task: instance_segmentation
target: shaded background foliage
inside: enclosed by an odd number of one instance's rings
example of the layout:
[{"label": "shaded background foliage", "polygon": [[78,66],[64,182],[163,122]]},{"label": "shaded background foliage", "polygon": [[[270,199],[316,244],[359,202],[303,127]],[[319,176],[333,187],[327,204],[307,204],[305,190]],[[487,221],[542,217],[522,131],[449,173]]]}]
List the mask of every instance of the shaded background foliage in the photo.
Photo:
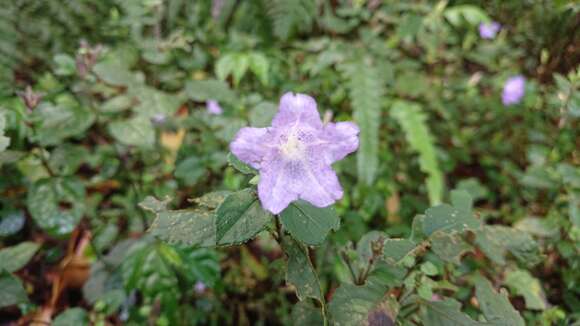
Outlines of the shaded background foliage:
[{"label": "shaded background foliage", "polygon": [[[371,299],[377,294],[349,283],[349,272],[340,254],[363,256],[375,229],[390,237],[413,237],[412,218],[440,202],[451,202],[450,189],[465,189],[475,200],[475,211],[488,227],[467,241],[474,245],[460,262],[445,262],[436,253],[439,248],[415,261],[419,269],[388,293],[404,303],[402,289],[415,288],[426,305],[398,309],[386,300],[377,305],[400,323],[446,324],[432,315],[445,296],[460,301],[463,312],[475,318],[488,307],[477,300],[489,292],[486,283],[473,275],[486,275],[495,287],[506,287],[509,300],[530,325],[570,324],[578,321],[580,210],[580,179],[578,151],[580,13],[578,5],[571,1],[269,1],[104,0],[60,1],[11,0],[0,7],[0,198],[1,284],[6,298],[0,296],[2,323],[37,320],[71,323],[229,324],[292,323],[291,312],[318,323],[310,305],[300,305],[285,279],[284,253],[267,233],[238,247],[211,249],[162,243],[145,232],[156,215],[137,206],[149,195],[172,198],[171,208],[191,207],[189,200],[211,191],[236,191],[249,180],[227,163],[228,143],[241,126],[267,127],[283,91],[305,92],[317,98],[322,115],[327,111],[337,120],[355,120],[361,128],[361,146],[357,154],[336,165],[346,197],[335,206],[342,224],[323,246],[309,249],[318,270],[324,296],[337,307],[350,305],[349,291]],[[503,107],[500,90],[507,77],[518,74],[526,76],[526,95],[519,105]],[[503,24],[495,40],[482,40],[477,33],[478,24],[492,20]],[[217,100],[226,112],[212,116],[205,111],[206,100]]]}]

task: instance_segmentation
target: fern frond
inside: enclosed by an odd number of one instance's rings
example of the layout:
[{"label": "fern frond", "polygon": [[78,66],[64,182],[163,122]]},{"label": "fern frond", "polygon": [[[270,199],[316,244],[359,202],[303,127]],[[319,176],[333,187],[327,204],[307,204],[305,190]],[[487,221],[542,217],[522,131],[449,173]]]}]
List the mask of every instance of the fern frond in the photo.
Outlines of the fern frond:
[{"label": "fern frond", "polygon": [[347,86],[353,110],[353,117],[360,129],[360,145],[357,154],[357,164],[358,176],[365,184],[370,185],[374,180],[377,173],[379,162],[378,158],[379,136],[379,129],[381,118],[382,102],[385,91],[384,86],[385,84],[378,72],[367,60],[362,59],[360,60],[340,65],[339,68],[347,82]]},{"label": "fern frond", "polygon": [[314,0],[274,0],[270,1],[268,13],[272,20],[273,20],[274,34],[282,39],[286,39],[297,31],[308,31],[311,29],[313,20],[316,14],[316,5]]},{"label": "fern frond", "polygon": [[391,108],[391,114],[401,126],[412,149],[419,154],[419,162],[421,171],[429,175],[426,182],[429,199],[432,206],[441,203],[444,188],[443,179],[443,175],[439,167],[436,155],[436,150],[433,138],[426,123],[426,115],[418,104],[402,101],[396,101]]}]

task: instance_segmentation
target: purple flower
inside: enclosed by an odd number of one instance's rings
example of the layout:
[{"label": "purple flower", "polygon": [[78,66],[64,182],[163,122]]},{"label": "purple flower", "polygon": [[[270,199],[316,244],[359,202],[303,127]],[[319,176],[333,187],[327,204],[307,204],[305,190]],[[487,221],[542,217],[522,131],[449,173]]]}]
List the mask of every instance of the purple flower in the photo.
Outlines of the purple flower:
[{"label": "purple flower", "polygon": [[207,287],[206,286],[202,281],[197,281],[194,286],[194,291],[199,294],[200,294],[204,293]]},{"label": "purple flower", "polygon": [[223,112],[223,110],[217,101],[213,100],[208,100],[206,103],[207,112],[214,115],[221,115]]},{"label": "purple flower", "polygon": [[212,17],[214,20],[218,19],[220,15],[224,4],[224,0],[213,0],[212,3],[212,7],[211,11]]},{"label": "purple flower", "polygon": [[237,134],[230,146],[231,152],[241,160],[260,171],[260,178],[258,186],[258,195],[264,208],[275,214],[281,213],[293,200],[302,199],[318,207],[327,207],[344,195],[336,174],[330,165],[358,149],[359,143],[358,137],[359,127],[352,122],[344,122],[323,124],[320,118],[315,100],[309,95],[286,93],[281,98],[278,112],[272,121],[272,126],[268,128],[242,128]]},{"label": "purple flower", "polygon": [[504,85],[502,95],[502,100],[503,104],[507,106],[519,103],[523,97],[525,93],[525,78],[520,75],[516,75],[508,78]]},{"label": "purple flower", "polygon": [[485,39],[493,39],[499,31],[501,27],[500,23],[495,22],[492,22],[488,23],[481,23],[479,26],[479,31],[480,37],[484,38]]}]

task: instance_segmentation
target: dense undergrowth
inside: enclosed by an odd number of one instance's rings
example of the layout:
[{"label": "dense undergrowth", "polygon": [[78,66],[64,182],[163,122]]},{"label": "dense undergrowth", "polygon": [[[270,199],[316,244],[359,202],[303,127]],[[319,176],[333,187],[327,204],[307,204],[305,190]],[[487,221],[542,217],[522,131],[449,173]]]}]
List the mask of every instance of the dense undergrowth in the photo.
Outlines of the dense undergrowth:
[{"label": "dense undergrowth", "polygon": [[[95,324],[206,325],[336,324],[341,325],[578,325],[580,318],[580,143],[578,119],[580,115],[580,6],[573,1],[491,1],[259,0],[253,1],[115,0],[46,1],[9,0],[0,9],[0,324],[53,323],[57,325]],[[355,121],[360,129],[358,151],[334,165],[345,193],[330,212],[315,211],[311,234],[291,222],[297,213],[238,217],[264,220],[257,235],[225,237],[207,240],[199,224],[165,224],[182,208],[194,222],[237,203],[255,202],[253,170],[229,154],[229,144],[240,127],[268,127],[282,95],[288,91],[313,95],[324,120]],[[524,96],[511,105],[501,97],[506,80],[514,76],[524,76]],[[483,38],[479,26],[494,21],[500,23],[496,36]],[[293,209],[314,209],[299,201]]]}]

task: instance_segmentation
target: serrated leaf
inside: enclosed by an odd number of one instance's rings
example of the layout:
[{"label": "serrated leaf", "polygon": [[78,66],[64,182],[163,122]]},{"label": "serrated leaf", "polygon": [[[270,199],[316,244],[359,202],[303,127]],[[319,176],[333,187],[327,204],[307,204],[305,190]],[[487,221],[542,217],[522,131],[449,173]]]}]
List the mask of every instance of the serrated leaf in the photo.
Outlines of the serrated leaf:
[{"label": "serrated leaf", "polygon": [[343,326],[359,325],[369,319],[375,309],[383,300],[386,290],[387,289],[367,281],[367,284],[360,286],[349,284],[342,284],[336,291],[328,307],[331,316],[332,324],[338,326],[345,325]]},{"label": "serrated leaf", "polygon": [[144,148],[152,148],[155,143],[155,132],[151,123],[150,119],[144,116],[139,116],[139,115],[123,121],[114,121],[109,125],[109,129],[112,136],[119,142],[126,145],[136,146]]},{"label": "serrated leaf", "polygon": [[266,224],[271,221],[272,215],[262,208],[254,190],[250,189],[246,189],[230,194],[218,208],[216,212],[216,239],[218,245],[230,245],[242,243],[251,239],[265,228]]},{"label": "serrated leaf", "polygon": [[352,104],[354,121],[357,123],[361,131],[359,136],[360,144],[357,154],[357,169],[360,180],[367,185],[371,185],[374,181],[378,170],[379,162],[378,156],[379,146],[379,128],[381,120],[382,102],[385,91],[384,86],[384,82],[380,77],[378,70],[373,67],[363,59],[356,62],[342,65],[339,67],[347,81],[347,86]]},{"label": "serrated leaf", "polygon": [[269,75],[269,62],[267,58],[263,54],[254,52],[249,55],[249,65],[250,69],[258,78],[263,85],[268,85]]},{"label": "serrated leaf", "polygon": [[513,271],[509,271],[506,276],[505,283],[515,294],[523,296],[528,309],[535,310],[542,310],[546,309],[546,302],[545,295],[540,282],[527,271],[525,270],[515,270]]},{"label": "serrated leaf", "polygon": [[481,309],[490,325],[499,326],[525,326],[524,320],[523,320],[518,311],[513,308],[508,298],[507,292],[502,289],[498,294],[493,288],[490,282],[482,277],[481,277],[476,280],[476,296]]},{"label": "serrated leaf", "polygon": [[383,256],[388,262],[393,263],[397,263],[417,247],[417,243],[409,239],[386,239],[384,243],[383,252]]},{"label": "serrated leaf", "polygon": [[160,239],[170,243],[179,243],[191,245],[208,246],[216,246],[216,231],[215,214],[206,210],[198,209],[190,209],[188,210],[172,210],[159,212],[150,227],[149,232]]},{"label": "serrated leaf", "polygon": [[85,189],[83,184],[77,178],[52,178],[40,180],[34,183],[28,193],[27,202],[27,207],[35,222],[43,229],[49,233],[56,236],[62,236],[71,233],[83,216],[85,209]]},{"label": "serrated leaf", "polygon": [[274,27],[273,29],[274,35],[284,40],[288,38],[297,31],[307,31],[311,28],[316,10],[315,2],[311,0],[274,0],[270,2],[268,14],[272,18]]},{"label": "serrated leaf", "polygon": [[9,247],[4,248],[0,250],[0,270],[4,270],[8,272],[14,272],[19,270],[27,264],[37,251],[41,245],[33,242],[22,242],[15,246]]},{"label": "serrated leaf", "polygon": [[432,235],[435,232],[451,233],[479,229],[481,226],[481,222],[475,218],[471,210],[472,201],[468,193],[462,190],[452,192],[452,202],[454,206],[444,204],[429,208],[425,213],[425,218],[423,222],[423,232],[428,236]]},{"label": "serrated leaf", "polygon": [[52,323],[52,326],[80,326],[89,325],[89,320],[87,312],[81,308],[69,308],[64,311],[57,316]]},{"label": "serrated leaf", "polygon": [[28,298],[25,290],[22,285],[21,281],[17,278],[9,273],[5,271],[0,270],[0,308],[11,306],[16,304],[28,302]]},{"label": "serrated leaf", "polygon": [[284,237],[282,244],[283,249],[288,258],[286,274],[286,281],[296,287],[296,293],[300,301],[308,298],[313,298],[322,302],[323,299],[319,281],[315,270],[310,261],[306,248],[291,237]]},{"label": "serrated leaf", "polygon": [[229,154],[228,152],[227,159],[228,163],[238,171],[244,174],[253,175],[255,175],[259,173],[253,168],[247,164],[238,159],[235,155],[230,152]]},{"label": "serrated leaf", "polygon": [[503,265],[506,263],[505,257],[508,251],[519,261],[530,266],[540,263],[541,259],[538,244],[529,234],[509,227],[498,225],[492,225],[490,226],[484,226],[483,229],[476,231],[476,235],[475,242],[480,249],[496,264]]},{"label": "serrated leaf", "polygon": [[236,98],[235,94],[224,81],[212,79],[208,80],[202,80],[188,81],[185,86],[185,92],[187,96],[191,99],[195,101],[202,101],[213,100],[227,102],[233,102]]},{"label": "serrated leaf", "polygon": [[337,230],[340,226],[340,220],[333,207],[319,208],[314,206],[303,200],[299,200],[290,204],[279,216],[283,226],[297,240],[309,245],[317,245],[322,243],[331,230]]},{"label": "serrated leaf", "polygon": [[467,315],[461,312],[461,304],[453,299],[448,298],[443,301],[422,301],[422,302],[426,309],[421,318],[424,326],[447,326],[451,325],[458,326],[476,326],[481,324],[472,319]]},{"label": "serrated leaf", "polygon": [[427,183],[427,189],[431,205],[435,205],[440,203],[442,199],[444,186],[443,181],[443,175],[439,167],[436,152],[435,143],[426,122],[427,118],[422,109],[418,104],[404,101],[396,101],[391,108],[391,115],[399,122],[412,149],[419,154],[419,163],[421,171],[428,174]]}]

